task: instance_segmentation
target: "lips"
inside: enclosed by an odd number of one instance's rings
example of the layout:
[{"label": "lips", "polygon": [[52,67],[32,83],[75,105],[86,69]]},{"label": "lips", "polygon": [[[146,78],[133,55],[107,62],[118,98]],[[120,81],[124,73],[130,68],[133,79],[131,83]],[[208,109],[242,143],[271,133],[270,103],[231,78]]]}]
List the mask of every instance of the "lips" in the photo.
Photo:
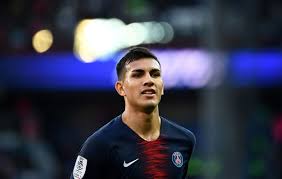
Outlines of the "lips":
[{"label": "lips", "polygon": [[146,89],[142,91],[141,94],[156,94],[156,91],[153,89]]}]

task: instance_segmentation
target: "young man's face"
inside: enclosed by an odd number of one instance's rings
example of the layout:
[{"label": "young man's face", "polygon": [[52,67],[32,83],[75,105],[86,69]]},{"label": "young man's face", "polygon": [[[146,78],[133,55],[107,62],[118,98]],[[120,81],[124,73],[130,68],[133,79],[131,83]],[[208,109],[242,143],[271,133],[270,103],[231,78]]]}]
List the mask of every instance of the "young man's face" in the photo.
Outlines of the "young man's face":
[{"label": "young man's face", "polygon": [[161,97],[163,93],[164,87],[161,75],[161,69],[159,63],[155,59],[151,58],[143,58],[138,60],[137,60],[130,63],[125,66],[125,71],[124,78],[122,84],[124,95],[127,105],[130,105],[134,107],[139,107],[147,109],[154,108],[159,104]]}]

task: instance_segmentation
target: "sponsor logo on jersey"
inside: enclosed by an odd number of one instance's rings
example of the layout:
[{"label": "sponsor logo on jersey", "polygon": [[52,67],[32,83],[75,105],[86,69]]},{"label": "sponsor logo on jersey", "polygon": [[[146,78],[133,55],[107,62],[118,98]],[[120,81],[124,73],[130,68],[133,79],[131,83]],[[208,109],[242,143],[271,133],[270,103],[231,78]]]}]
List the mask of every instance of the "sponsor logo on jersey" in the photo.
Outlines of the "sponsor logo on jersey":
[{"label": "sponsor logo on jersey", "polygon": [[75,165],[73,171],[73,175],[74,179],[82,179],[85,173],[87,164],[87,159],[81,156],[78,156],[76,160]]},{"label": "sponsor logo on jersey", "polygon": [[182,167],[183,163],[183,157],[181,153],[179,152],[174,152],[172,155],[172,161],[175,166],[179,168]]},{"label": "sponsor logo on jersey", "polygon": [[128,167],[140,159],[138,158],[132,161],[127,163],[124,161],[123,165],[124,167]]}]

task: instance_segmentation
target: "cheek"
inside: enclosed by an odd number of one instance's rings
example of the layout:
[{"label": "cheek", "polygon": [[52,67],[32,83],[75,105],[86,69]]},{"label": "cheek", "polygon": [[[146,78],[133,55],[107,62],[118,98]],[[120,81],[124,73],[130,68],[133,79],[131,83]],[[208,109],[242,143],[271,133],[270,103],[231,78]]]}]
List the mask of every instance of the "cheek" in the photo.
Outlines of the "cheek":
[{"label": "cheek", "polygon": [[164,85],[162,81],[161,80],[158,84],[158,89],[159,87],[160,91],[162,91],[164,87]]},{"label": "cheek", "polygon": [[128,95],[133,95],[138,92],[138,83],[130,81],[127,81],[124,87],[125,93]]}]

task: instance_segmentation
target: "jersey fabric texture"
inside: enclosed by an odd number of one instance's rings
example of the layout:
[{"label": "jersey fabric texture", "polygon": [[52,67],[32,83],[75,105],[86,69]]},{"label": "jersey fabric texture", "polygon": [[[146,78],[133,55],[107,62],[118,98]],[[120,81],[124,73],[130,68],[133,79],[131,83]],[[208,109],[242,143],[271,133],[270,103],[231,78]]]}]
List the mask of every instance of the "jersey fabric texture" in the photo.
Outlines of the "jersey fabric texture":
[{"label": "jersey fabric texture", "polygon": [[195,143],[195,137],[192,132],[162,117],[161,118],[161,129],[159,138],[154,141],[146,141],[139,136],[123,122],[120,115],[112,120],[89,137],[83,145],[81,150],[78,155],[71,177],[71,179],[184,179],[187,173],[189,160],[194,149]]}]

